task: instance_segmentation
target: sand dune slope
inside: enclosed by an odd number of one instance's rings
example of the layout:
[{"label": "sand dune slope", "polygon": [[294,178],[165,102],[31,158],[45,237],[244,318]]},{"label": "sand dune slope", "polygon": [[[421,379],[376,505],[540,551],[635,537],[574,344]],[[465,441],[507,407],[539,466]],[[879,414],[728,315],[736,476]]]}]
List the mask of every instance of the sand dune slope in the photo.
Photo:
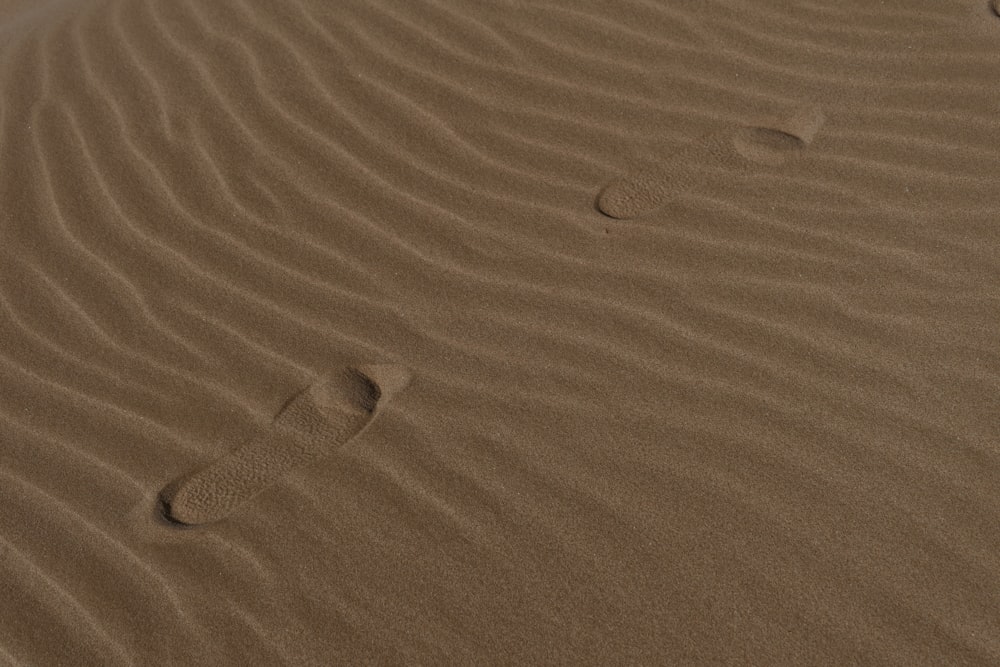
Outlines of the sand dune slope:
[{"label": "sand dune slope", "polygon": [[0,662],[15,664],[796,664],[1000,664],[1000,188],[1000,19],[985,1],[627,0],[620,2],[421,0],[53,0],[0,3]]}]

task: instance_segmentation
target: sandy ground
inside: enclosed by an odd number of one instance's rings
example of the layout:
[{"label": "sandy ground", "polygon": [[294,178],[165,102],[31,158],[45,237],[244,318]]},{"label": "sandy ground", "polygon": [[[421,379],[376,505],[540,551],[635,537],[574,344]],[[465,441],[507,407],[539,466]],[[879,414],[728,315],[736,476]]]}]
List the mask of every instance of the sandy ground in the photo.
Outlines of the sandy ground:
[{"label": "sandy ground", "polygon": [[0,3],[0,663],[16,665],[317,665],[350,664],[997,665],[1000,654],[1000,15],[981,0],[624,0],[618,1],[322,0],[10,0]]}]

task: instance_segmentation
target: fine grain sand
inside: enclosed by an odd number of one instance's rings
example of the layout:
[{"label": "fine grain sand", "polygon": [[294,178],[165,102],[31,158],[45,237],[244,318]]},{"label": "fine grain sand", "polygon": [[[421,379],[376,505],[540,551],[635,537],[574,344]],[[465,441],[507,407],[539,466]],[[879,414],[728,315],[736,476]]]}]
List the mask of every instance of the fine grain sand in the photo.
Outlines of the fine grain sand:
[{"label": "fine grain sand", "polygon": [[556,0],[543,2],[450,0],[0,0],[0,665],[660,664],[681,665],[999,665],[1000,641],[1000,8],[989,0]]}]

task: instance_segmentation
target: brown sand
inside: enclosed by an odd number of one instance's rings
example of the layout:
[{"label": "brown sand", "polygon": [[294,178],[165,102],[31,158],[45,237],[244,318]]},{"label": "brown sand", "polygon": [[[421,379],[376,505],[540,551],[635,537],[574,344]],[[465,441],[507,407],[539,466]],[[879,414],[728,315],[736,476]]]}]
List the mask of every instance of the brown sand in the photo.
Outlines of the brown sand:
[{"label": "brown sand", "polygon": [[408,384],[410,377],[406,369],[389,365],[349,368],[318,380],[289,401],[270,426],[261,429],[245,444],[206,467],[171,483],[159,495],[165,518],[180,524],[197,525],[225,519],[263,491],[283,481],[283,477],[293,470],[315,462],[360,434],[371,422],[376,412]]},{"label": "brown sand", "polygon": [[7,0],[0,16],[0,663],[32,665],[467,664],[1000,665],[1000,19],[988,0],[626,0],[619,2],[220,0]]},{"label": "brown sand", "polygon": [[730,179],[747,175],[752,170],[760,171],[763,166],[782,166],[809,145],[825,120],[820,109],[803,108],[787,118],[779,119],[767,126],[743,126],[716,133],[691,143],[671,155],[669,159],[640,168],[606,187],[598,199],[598,209],[611,218],[628,219],[656,211],[666,203],[703,186],[707,172],[717,172],[729,175]]}]

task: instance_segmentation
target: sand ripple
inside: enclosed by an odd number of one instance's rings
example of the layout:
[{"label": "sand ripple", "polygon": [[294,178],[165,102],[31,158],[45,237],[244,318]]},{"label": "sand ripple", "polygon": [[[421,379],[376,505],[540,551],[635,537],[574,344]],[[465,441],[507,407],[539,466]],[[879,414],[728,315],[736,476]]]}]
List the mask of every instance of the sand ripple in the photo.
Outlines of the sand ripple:
[{"label": "sand ripple", "polygon": [[1000,660],[1000,528],[999,393],[1000,196],[996,186],[1000,23],[983,2],[626,1],[614,3],[441,1],[56,0],[0,3],[0,643],[0,661],[15,664],[997,664]]}]

